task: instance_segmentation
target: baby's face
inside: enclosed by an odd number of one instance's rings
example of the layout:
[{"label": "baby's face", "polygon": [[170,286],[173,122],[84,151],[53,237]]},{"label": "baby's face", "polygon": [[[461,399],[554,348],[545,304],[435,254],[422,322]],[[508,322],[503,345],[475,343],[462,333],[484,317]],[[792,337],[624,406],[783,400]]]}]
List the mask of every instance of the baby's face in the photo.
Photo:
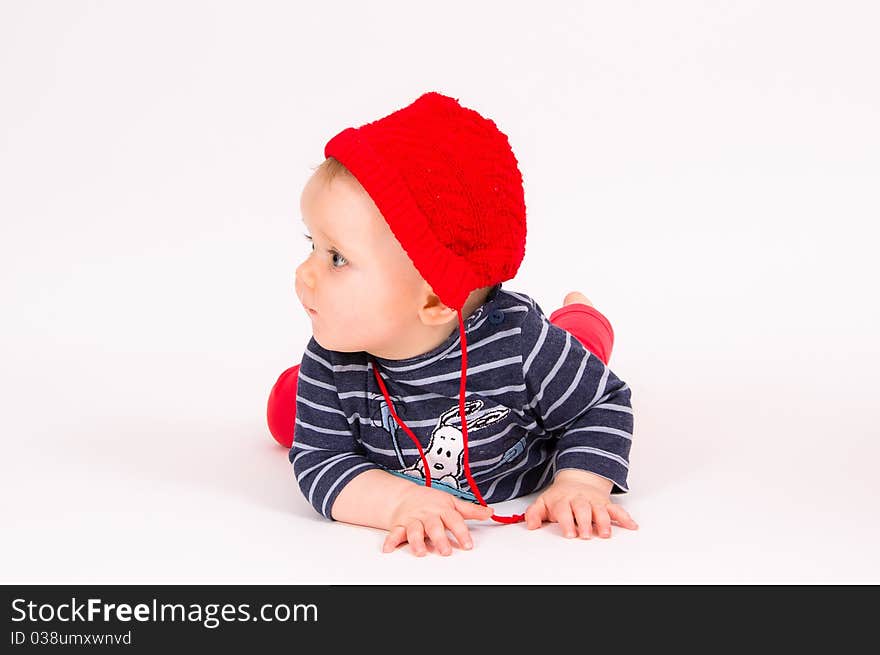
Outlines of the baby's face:
[{"label": "baby's face", "polygon": [[296,269],[296,293],[311,320],[313,335],[322,348],[343,352],[366,351],[381,357],[398,358],[395,353],[406,344],[407,337],[421,326],[418,309],[426,291],[425,282],[393,234],[373,201],[356,180],[341,175],[328,184],[324,178],[313,175],[306,184],[300,200],[303,222],[312,241],[309,255]]}]

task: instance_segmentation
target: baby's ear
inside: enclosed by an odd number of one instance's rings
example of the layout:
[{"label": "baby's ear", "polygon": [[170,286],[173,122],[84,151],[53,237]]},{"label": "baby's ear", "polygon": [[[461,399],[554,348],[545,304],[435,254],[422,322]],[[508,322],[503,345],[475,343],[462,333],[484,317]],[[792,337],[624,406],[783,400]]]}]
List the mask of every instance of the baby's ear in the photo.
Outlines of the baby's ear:
[{"label": "baby's ear", "polygon": [[446,306],[434,292],[426,282],[424,297],[419,313],[421,319],[424,324],[430,326],[443,325],[453,320],[457,320],[457,311],[453,308]]},{"label": "baby's ear", "polygon": [[422,321],[425,325],[432,326],[443,325],[458,319],[456,310],[448,307],[441,302],[437,304],[427,304],[422,307],[419,312]]}]

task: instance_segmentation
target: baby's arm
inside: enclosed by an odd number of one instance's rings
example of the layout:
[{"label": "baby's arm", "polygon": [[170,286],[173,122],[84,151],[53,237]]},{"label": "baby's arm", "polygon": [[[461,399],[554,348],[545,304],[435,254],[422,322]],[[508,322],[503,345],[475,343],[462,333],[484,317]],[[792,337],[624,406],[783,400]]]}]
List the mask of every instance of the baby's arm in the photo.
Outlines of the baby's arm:
[{"label": "baby's arm", "polygon": [[633,416],[629,387],[612,372],[599,357],[589,351],[568,332],[533,314],[523,321],[524,353],[523,373],[527,396],[525,404],[542,430],[559,434],[555,464],[556,474],[552,483],[526,511],[525,518],[529,529],[539,528],[544,520],[558,522],[565,536],[576,537],[575,524],[582,538],[590,538],[594,521],[601,537],[610,536],[611,520],[631,530],[638,527],[623,508],[611,502],[610,494],[627,492],[628,459],[633,429]]},{"label": "baby's arm", "polygon": [[461,500],[443,491],[424,487],[386,472],[368,457],[341,407],[333,372],[332,355],[312,338],[305,351],[298,378],[294,438],[289,457],[302,493],[317,512],[330,519],[389,530],[385,548],[391,550],[407,540],[413,552],[420,555],[426,552],[424,541],[426,534],[442,554],[452,553],[445,530],[450,529],[463,547],[469,547],[470,539],[464,518],[490,518],[492,511]]}]

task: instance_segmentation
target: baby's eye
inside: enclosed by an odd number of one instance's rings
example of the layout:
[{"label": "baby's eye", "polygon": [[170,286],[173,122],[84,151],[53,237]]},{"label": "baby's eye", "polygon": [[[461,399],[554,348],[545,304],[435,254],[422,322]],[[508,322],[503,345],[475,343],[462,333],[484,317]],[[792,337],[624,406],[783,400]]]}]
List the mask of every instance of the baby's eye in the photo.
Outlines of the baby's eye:
[{"label": "baby's eye", "polygon": [[[332,256],[334,264],[334,268],[341,268],[345,263],[349,263],[347,259],[339,253],[334,250],[327,250]],[[314,251],[314,245],[312,237],[309,235],[304,233],[303,235],[308,241],[311,245],[312,251]],[[338,265],[335,265],[340,259],[342,263]]]}]

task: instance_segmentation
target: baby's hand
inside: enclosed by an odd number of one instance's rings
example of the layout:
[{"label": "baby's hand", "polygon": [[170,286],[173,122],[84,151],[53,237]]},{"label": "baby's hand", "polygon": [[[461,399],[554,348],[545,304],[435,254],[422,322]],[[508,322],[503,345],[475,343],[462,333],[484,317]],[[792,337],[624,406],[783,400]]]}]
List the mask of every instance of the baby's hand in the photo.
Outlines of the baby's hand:
[{"label": "baby's hand", "polygon": [[634,530],[639,527],[623,508],[612,503],[609,497],[613,482],[586,471],[565,469],[558,472],[553,483],[547,488],[525,512],[525,519],[528,529],[532,530],[541,527],[543,521],[558,522],[565,536],[571,538],[576,536],[575,523],[581,538],[590,539],[594,521],[599,535],[605,538],[610,537],[612,518],[617,525]]},{"label": "baby's hand", "polygon": [[383,546],[383,552],[391,552],[399,545],[408,541],[411,551],[417,556],[424,556],[426,552],[425,537],[427,536],[439,552],[445,556],[450,555],[452,550],[446,531],[451,531],[462,548],[471,549],[473,545],[464,519],[489,519],[493,513],[492,509],[459,499],[444,491],[415,485],[412,490],[407,492],[392,513],[391,527]]}]

